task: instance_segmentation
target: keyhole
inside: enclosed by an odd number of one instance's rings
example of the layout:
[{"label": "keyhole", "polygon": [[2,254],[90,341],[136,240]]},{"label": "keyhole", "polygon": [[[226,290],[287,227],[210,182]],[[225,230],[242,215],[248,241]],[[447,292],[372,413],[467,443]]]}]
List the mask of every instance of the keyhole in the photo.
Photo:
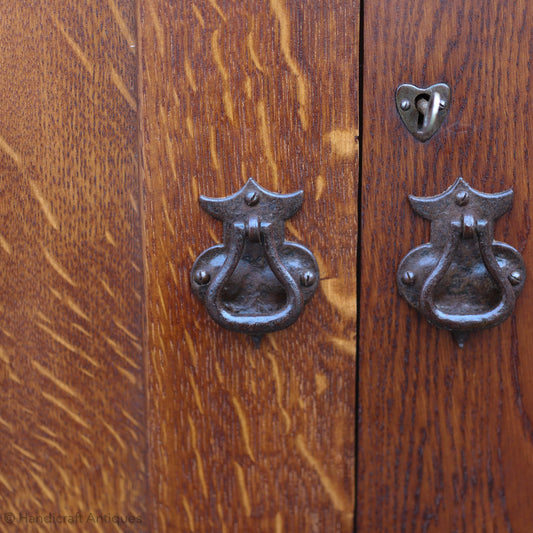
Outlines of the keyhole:
[{"label": "keyhole", "polygon": [[418,121],[417,123],[419,132],[423,128],[424,120],[428,112],[430,97],[430,95],[426,94],[421,94],[416,97],[415,102],[415,106],[418,112]]}]

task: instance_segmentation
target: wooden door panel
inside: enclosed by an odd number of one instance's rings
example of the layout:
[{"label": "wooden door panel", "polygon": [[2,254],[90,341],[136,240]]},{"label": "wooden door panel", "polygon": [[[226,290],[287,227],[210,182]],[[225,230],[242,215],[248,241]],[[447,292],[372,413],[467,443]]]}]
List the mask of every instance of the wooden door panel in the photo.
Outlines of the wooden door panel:
[{"label": "wooden door panel", "polygon": [[[233,2],[225,1],[171,2],[167,0],[144,0],[140,3],[141,87],[147,290],[149,463],[152,527],[158,531],[352,531],[354,498],[355,314],[357,225],[358,92],[358,2],[328,2],[282,0]],[[258,350],[245,335],[227,332],[214,323],[189,289],[189,272],[196,255],[222,238],[222,225],[200,210],[199,193],[218,198],[238,191],[250,175],[268,189],[288,194],[301,188],[305,191],[304,207],[288,225],[288,238],[311,247],[321,268],[321,287],[296,324],[284,331],[266,336]]]},{"label": "wooden door panel", "polygon": [[[81,512],[85,518],[89,513],[134,514],[145,519],[145,433],[141,315],[142,268],[137,148],[135,13],[134,2],[94,1],[1,2],[0,33],[0,246],[0,369],[2,378],[0,420],[0,511],[40,514]],[[34,531],[33,526],[20,520],[15,527],[0,520],[0,531]],[[86,531],[101,531],[103,526],[87,523]],[[136,531],[146,530],[142,524],[137,524]]]},{"label": "wooden door panel", "polygon": [[[131,531],[349,531],[353,530],[357,249],[359,5],[353,2],[200,0],[195,2],[101,0],[94,2],[4,2],[0,24],[0,194],[2,281],[0,296],[0,376],[2,380],[0,509],[132,514],[143,518]],[[529,348],[528,282],[512,318],[498,328],[471,336],[461,351],[448,333],[430,326],[398,296],[394,278],[399,261],[411,248],[428,240],[430,226],[409,209],[407,194],[428,195],[443,191],[460,175],[484,192],[515,188],[514,209],[496,224],[496,237],[517,247],[531,267],[526,244],[530,228],[527,165],[531,144],[528,125],[532,12],[527,2],[426,2],[405,0],[365,5],[361,289],[359,394],[358,531],[528,531],[533,517],[528,507],[533,467]],[[287,226],[287,237],[311,248],[321,268],[321,286],[295,326],[265,337],[257,350],[245,335],[227,332],[215,324],[189,290],[189,272],[196,255],[222,238],[222,225],[200,210],[198,195],[225,196],[238,190],[251,175],[265,188],[284,193],[304,189],[304,207]],[[406,131],[395,111],[394,90],[403,81],[427,86],[443,80],[452,87],[451,112],[443,127],[432,140],[422,145]]]},{"label": "wooden door panel", "polygon": [[[528,309],[533,288],[529,281],[517,303],[515,316],[496,328],[472,335],[460,350],[449,333],[429,325],[397,293],[395,273],[400,260],[410,249],[429,240],[429,224],[411,211],[406,195],[426,196],[441,193],[461,175],[476,189],[494,193],[513,187],[515,192],[514,208],[496,224],[495,238],[515,246],[523,255],[529,272],[533,272],[533,263],[526,244],[530,232],[528,158],[532,145],[528,124],[533,14],[530,2],[466,1],[427,2],[406,0],[399,2],[376,2],[365,5],[364,49],[366,58],[363,87],[364,114],[363,118],[361,298],[360,347],[360,411],[358,449],[358,531],[473,531],[530,531],[533,515],[529,499],[533,477],[533,448],[531,424],[533,413],[531,346],[532,316]],[[402,125],[395,108],[394,91],[401,82],[426,86],[443,81],[452,87],[451,111],[442,129],[425,145],[415,140]]]}]

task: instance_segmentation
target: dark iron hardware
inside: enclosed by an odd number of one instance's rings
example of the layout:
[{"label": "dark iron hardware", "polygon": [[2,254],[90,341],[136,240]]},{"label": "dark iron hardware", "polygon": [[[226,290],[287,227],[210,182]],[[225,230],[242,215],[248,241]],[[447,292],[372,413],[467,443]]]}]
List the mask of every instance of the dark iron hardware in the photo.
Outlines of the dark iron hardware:
[{"label": "dark iron hardware", "polygon": [[519,252],[507,244],[493,240],[493,222],[512,207],[513,190],[492,194],[484,194],[472,188],[460,177],[452,187],[440,195],[424,198],[409,196],[410,203],[416,213],[431,221],[431,242],[411,250],[400,264],[397,275],[398,286],[402,296],[428,320],[439,327],[451,330],[461,347],[470,331],[491,327],[501,323],[512,314],[516,299],[522,290],[526,275],[524,262]]},{"label": "dark iron hardware", "polygon": [[396,93],[396,101],[397,109],[407,129],[420,141],[425,142],[435,134],[442,124],[448,113],[450,105],[450,87],[443,83],[438,83],[426,89],[422,89],[410,84],[403,84],[398,87]]},{"label": "dark iron hardware", "polygon": [[196,260],[191,271],[191,284],[193,291],[206,306],[211,317],[223,327],[252,335],[258,343],[263,334],[286,328],[295,322],[318,286],[319,274],[317,263],[312,253],[303,246],[284,240],[285,222],[300,209],[303,199],[303,191],[285,195],[276,194],[263,189],[251,177],[244,187],[234,195],[218,199],[201,196],[200,202],[205,211],[223,222],[224,232],[224,244],[211,247],[203,252]]}]

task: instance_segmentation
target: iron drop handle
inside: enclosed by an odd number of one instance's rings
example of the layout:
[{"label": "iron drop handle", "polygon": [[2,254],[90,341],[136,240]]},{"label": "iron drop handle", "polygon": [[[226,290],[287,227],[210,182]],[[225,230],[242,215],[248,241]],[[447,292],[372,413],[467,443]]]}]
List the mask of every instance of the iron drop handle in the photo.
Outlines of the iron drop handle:
[{"label": "iron drop handle", "polygon": [[432,221],[430,243],[415,248],[402,260],[398,272],[398,284],[400,293],[432,323],[439,327],[451,330],[461,347],[469,332],[498,325],[511,315],[525,279],[525,266],[521,255],[511,246],[493,240],[493,222],[512,207],[513,190],[495,194],[484,194],[471,188],[461,177],[452,187],[443,194],[427,198],[409,197],[415,212]]},{"label": "iron drop handle", "polygon": [[[240,330],[255,334],[268,332],[286,328],[296,321],[301,312],[303,304],[303,299],[300,288],[281,261],[277,252],[270,224],[261,224],[258,219],[254,219],[253,230],[248,229],[243,223],[233,223],[233,235],[225,261],[213,280],[206,294],[205,304],[210,315],[218,323],[227,329]],[[262,242],[266,258],[269,266],[286,291],[287,296],[286,301],[282,308],[270,315],[238,315],[225,308],[223,301],[223,291],[235,270],[243,254],[246,238],[252,239],[253,242]]]},{"label": "iron drop handle", "polygon": [[191,271],[191,284],[193,291],[205,305],[211,317],[220,325],[228,329],[252,335],[258,342],[263,334],[287,328],[298,319],[306,302],[311,298],[318,285],[318,266],[312,253],[304,246],[284,240],[284,221],[292,216],[300,209],[303,198],[302,191],[287,195],[279,195],[263,189],[251,178],[239,192],[226,198],[216,199],[201,196],[200,203],[208,213],[224,222],[224,244],[215,246],[203,252],[196,260]]},{"label": "iron drop handle", "polygon": [[449,241],[438,264],[426,280],[420,294],[420,302],[422,313],[428,316],[430,320],[440,327],[458,331],[488,327],[499,324],[508,318],[513,312],[515,301],[515,295],[511,283],[503,270],[499,267],[494,255],[489,237],[490,233],[486,221],[478,221],[473,228],[473,233],[470,238],[477,240],[482,260],[489,274],[496,283],[501,295],[501,299],[494,307],[476,314],[463,314],[446,312],[439,309],[435,302],[435,293],[445,276],[453,261],[455,252],[460,241],[461,235],[465,233],[464,223],[452,222]]}]

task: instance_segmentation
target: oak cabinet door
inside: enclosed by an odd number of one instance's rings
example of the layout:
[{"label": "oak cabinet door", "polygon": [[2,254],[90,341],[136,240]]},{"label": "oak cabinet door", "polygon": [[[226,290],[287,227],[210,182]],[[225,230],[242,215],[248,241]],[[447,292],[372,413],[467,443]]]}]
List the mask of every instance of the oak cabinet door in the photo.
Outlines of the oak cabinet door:
[{"label": "oak cabinet door", "polygon": [[[358,7],[356,2],[252,1],[177,3],[162,1],[141,3],[140,21],[143,190],[145,205],[148,370],[147,383],[150,455],[148,466],[154,527],[167,532],[177,527],[187,531],[352,531],[354,502],[357,200],[358,114]],[[320,266],[320,287],[298,321],[288,329],[265,336],[257,349],[246,336],[219,328],[189,289],[189,270],[197,255],[222,239],[222,225],[200,209],[197,196],[222,197],[238,191],[250,176],[267,189],[287,193],[304,190],[304,207],[287,224],[287,236],[312,248]]]},{"label": "oak cabinet door", "polygon": [[[495,239],[512,245],[523,255],[529,274],[533,272],[529,244],[531,198],[528,155],[532,151],[530,91],[533,14],[531,2],[403,0],[399,2],[370,2],[364,8],[364,71],[362,91],[362,200],[360,306],[357,532],[430,532],[531,531],[533,510],[529,502],[533,480],[532,432],[533,398],[531,387],[533,376],[531,280],[527,281],[511,318],[498,327],[470,335],[461,350],[448,332],[429,325],[397,292],[395,273],[401,259],[412,248],[429,241],[429,224],[412,211],[406,196],[431,196],[445,191],[460,175],[475,188],[490,194],[514,188],[514,207],[495,224]],[[424,144],[416,141],[401,123],[395,107],[394,89],[403,82],[425,87],[444,81],[451,87],[451,103],[448,117],[437,134]]]},{"label": "oak cabinet door", "polygon": [[[38,531],[56,526],[67,515],[75,529],[93,531],[245,532],[250,531],[353,531],[355,490],[355,396],[357,228],[359,3],[273,0],[176,2],[167,0],[26,1],[0,1],[0,165],[1,209],[0,374],[2,378],[0,417],[0,531]],[[320,266],[320,288],[295,326],[264,337],[258,349],[246,335],[227,332],[214,323],[189,288],[189,272],[195,257],[222,237],[222,226],[201,210],[198,195],[225,196],[238,190],[250,176],[267,189],[287,194],[302,189],[305,196],[303,209],[287,225],[287,238],[311,247]]]},{"label": "oak cabinet door", "polygon": [[[146,429],[142,319],[143,273],[137,149],[137,70],[134,3],[94,1],[5,1],[0,2],[0,375],[0,531],[55,531],[58,523],[44,522],[45,517],[80,514],[80,521],[71,523],[77,530],[102,531],[105,525],[90,521],[89,514],[146,517]],[[106,530],[118,527],[107,523]]]}]

